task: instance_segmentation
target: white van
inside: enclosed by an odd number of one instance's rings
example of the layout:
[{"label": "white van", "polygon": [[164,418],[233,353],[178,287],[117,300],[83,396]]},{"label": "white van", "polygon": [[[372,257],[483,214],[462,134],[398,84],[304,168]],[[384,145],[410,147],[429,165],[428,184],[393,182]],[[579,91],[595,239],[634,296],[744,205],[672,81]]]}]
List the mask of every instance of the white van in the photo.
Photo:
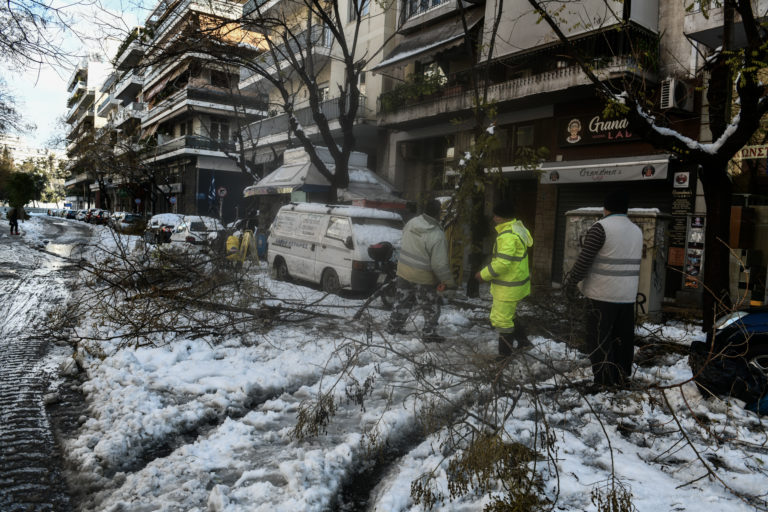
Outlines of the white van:
[{"label": "white van", "polygon": [[275,278],[282,279],[295,278],[320,284],[324,291],[334,293],[342,289],[350,289],[356,291],[373,291],[379,274],[367,251],[368,246],[386,240],[399,249],[402,236],[403,220],[399,214],[365,207],[326,205],[315,203],[291,203],[280,208],[269,230],[267,257]]}]

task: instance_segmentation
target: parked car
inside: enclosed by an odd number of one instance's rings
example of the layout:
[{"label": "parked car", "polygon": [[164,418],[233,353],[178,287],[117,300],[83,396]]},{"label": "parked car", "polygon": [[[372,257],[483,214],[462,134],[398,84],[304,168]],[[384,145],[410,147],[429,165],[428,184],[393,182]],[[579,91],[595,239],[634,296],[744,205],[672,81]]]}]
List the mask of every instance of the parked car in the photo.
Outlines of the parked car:
[{"label": "parked car", "polygon": [[350,289],[356,291],[373,291],[380,275],[376,264],[368,253],[368,246],[385,240],[399,249],[402,236],[403,221],[400,215],[392,212],[362,207],[337,206],[309,203],[291,203],[280,208],[269,232],[267,257],[275,278],[282,279],[293,277],[319,284],[325,292],[335,293],[342,289]]},{"label": "parked car", "polygon": [[64,218],[69,219],[76,219],[77,217],[78,212],[75,210],[67,209],[69,210],[64,210],[63,215]]},{"label": "parked car", "polygon": [[144,230],[146,226],[146,222],[142,216],[137,214],[121,212],[122,214],[113,224],[115,230],[121,233],[128,234],[141,234]]},{"label": "parked car", "polygon": [[171,242],[178,243],[186,243],[196,245],[202,245],[212,247],[224,237],[225,228],[219,220],[212,217],[193,215],[182,216],[181,222],[174,228],[170,238]]},{"label": "parked car", "polygon": [[87,210],[79,210],[76,216],[76,219],[80,221],[86,221],[86,217],[88,212]]},{"label": "parked car", "polygon": [[170,242],[171,236],[174,228],[182,222],[184,216],[177,214],[167,213],[153,215],[148,221],[146,229],[144,232],[144,240],[149,243],[166,243]]},{"label": "parked car", "polygon": [[105,225],[108,223],[110,216],[110,212],[107,210],[98,210],[92,214],[91,223],[96,224]]},{"label": "parked car", "polygon": [[86,211],[86,216],[85,220],[87,223],[91,223],[94,217],[100,210],[101,209],[95,208],[91,208]]},{"label": "parked car", "polygon": [[118,212],[114,212],[110,214],[108,224],[111,227],[115,228],[120,221],[124,216],[129,214],[129,212],[119,211]]}]

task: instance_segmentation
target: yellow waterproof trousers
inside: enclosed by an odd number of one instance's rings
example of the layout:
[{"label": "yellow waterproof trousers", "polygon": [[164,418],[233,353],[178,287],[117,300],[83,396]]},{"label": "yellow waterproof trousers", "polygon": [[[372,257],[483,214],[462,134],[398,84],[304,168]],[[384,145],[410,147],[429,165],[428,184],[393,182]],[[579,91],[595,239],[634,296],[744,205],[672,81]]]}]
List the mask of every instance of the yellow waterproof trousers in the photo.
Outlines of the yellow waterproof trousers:
[{"label": "yellow waterproof trousers", "polygon": [[494,299],[492,305],[490,313],[490,321],[495,330],[500,333],[509,333],[514,331],[514,320],[517,306],[519,301],[502,301]]}]

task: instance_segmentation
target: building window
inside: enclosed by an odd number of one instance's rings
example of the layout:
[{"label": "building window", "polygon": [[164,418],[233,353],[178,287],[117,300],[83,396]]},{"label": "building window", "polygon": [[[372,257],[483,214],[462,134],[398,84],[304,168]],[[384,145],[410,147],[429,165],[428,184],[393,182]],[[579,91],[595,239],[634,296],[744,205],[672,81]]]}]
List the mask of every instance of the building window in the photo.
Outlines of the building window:
[{"label": "building window", "polygon": [[410,18],[424,13],[440,5],[449,1],[450,0],[405,0],[407,17]]},{"label": "building window", "polygon": [[359,91],[361,96],[365,96],[366,94],[366,75],[364,71],[361,71],[358,77],[358,89]]},{"label": "building window", "polygon": [[534,125],[524,125],[522,126],[517,126],[515,132],[515,148],[526,148],[534,146]]},{"label": "building window", "polygon": [[223,141],[229,141],[229,122],[227,119],[219,118],[213,118],[211,121],[210,138],[214,140]]},{"label": "building window", "polygon": [[216,70],[211,70],[211,77],[210,81],[212,86],[224,88],[229,88],[230,84],[228,75],[224,72]]},{"label": "building window", "polygon": [[356,18],[356,12],[359,8],[361,18],[368,15],[370,11],[370,0],[352,0],[349,2],[350,10],[349,17],[349,21],[354,21]]},{"label": "building window", "polygon": [[180,136],[190,135],[194,135],[193,126],[193,121],[191,120],[187,120],[186,122],[182,122],[180,125]]},{"label": "building window", "polygon": [[330,87],[327,85],[320,85],[318,91],[319,101],[322,101],[320,102],[326,101],[330,99]]}]

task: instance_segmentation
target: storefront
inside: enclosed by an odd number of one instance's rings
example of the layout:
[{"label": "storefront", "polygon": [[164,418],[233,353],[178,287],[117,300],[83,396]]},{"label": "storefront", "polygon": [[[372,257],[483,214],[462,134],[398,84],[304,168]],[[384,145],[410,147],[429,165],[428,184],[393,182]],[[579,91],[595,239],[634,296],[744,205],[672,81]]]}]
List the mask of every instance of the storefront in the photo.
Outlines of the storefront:
[{"label": "storefront", "polygon": [[628,190],[630,194],[630,208],[655,209],[670,216],[663,250],[667,264],[665,296],[672,297],[682,284],[680,269],[685,265],[687,216],[693,212],[695,196],[693,178],[695,173],[679,169],[677,161],[662,153],[626,157],[560,162],[548,162],[541,165],[540,186],[557,186],[556,222],[553,245],[552,282],[561,282],[566,271],[563,267],[567,225],[566,213],[581,208],[602,207],[605,196],[616,190]]}]

